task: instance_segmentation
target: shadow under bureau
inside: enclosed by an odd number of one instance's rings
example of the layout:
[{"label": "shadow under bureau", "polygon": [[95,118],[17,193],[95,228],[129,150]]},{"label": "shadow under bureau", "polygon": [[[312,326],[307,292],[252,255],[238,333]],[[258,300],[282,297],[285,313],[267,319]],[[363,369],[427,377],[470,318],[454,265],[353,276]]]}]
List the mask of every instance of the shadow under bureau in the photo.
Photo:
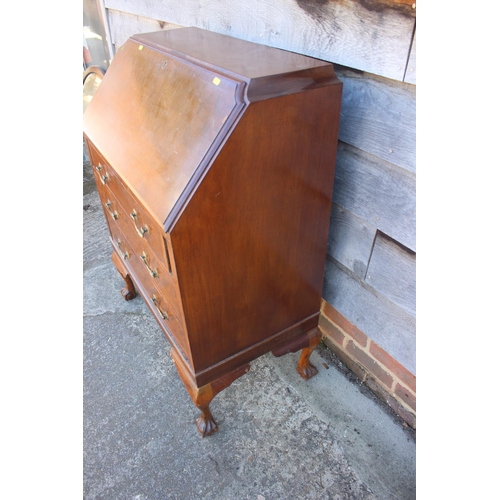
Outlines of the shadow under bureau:
[{"label": "shadow under bureau", "polygon": [[194,28],[184,28],[132,36],[118,51],[84,116],[84,134],[113,247],[112,260],[124,280],[123,298],[130,301],[139,291],[171,345],[171,355],[190,396],[201,412],[195,424],[203,437],[218,430],[208,406],[215,395],[249,370],[251,361],[270,351],[277,356],[303,349],[296,370],[306,379],[317,373],[308,358],[321,339],[318,326],[334,176],[342,86],[331,63]]}]

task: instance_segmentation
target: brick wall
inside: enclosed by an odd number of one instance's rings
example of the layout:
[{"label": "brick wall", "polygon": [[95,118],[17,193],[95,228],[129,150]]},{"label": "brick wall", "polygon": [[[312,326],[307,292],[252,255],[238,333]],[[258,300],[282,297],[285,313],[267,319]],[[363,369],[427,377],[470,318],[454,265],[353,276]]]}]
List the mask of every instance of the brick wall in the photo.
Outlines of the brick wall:
[{"label": "brick wall", "polygon": [[416,377],[399,363],[354,325],[344,317],[326,301],[322,300],[321,313],[319,324],[325,343],[346,366],[379,397],[387,403],[392,409],[397,414],[412,427],[416,429]]}]

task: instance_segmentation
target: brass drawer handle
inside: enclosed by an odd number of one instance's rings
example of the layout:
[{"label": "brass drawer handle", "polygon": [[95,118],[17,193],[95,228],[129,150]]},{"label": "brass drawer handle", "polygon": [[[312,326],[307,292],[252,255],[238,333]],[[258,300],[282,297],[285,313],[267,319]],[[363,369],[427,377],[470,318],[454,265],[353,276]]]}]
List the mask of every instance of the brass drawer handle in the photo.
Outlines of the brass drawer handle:
[{"label": "brass drawer handle", "polygon": [[112,203],[109,199],[105,204],[106,207],[110,213],[114,220],[117,220],[119,216],[118,212],[116,211],[113,212],[112,207]]},{"label": "brass drawer handle", "polygon": [[101,175],[102,165],[99,163],[95,168],[100,179],[102,183],[103,184],[107,184],[109,177],[105,172],[104,175]]},{"label": "brass drawer handle", "polygon": [[129,256],[128,252],[124,249],[122,247],[122,243],[120,239],[117,239],[116,242],[120,253],[123,260],[126,260]]},{"label": "brass drawer handle", "polygon": [[137,221],[138,215],[135,209],[134,209],[132,213],[130,215],[134,222],[135,228],[138,234],[142,239],[149,230],[147,226],[147,225],[143,227],[139,228],[137,225]]},{"label": "brass drawer handle", "polygon": [[158,273],[157,270],[151,268],[148,263],[147,258],[147,256],[145,252],[144,251],[140,257],[148,270],[150,274],[153,278],[157,278],[158,277]]},{"label": "brass drawer handle", "polygon": [[158,301],[155,295],[153,294],[151,299],[157,310],[163,319],[165,319],[169,320],[169,318],[168,313],[162,311],[159,306],[158,303]]}]

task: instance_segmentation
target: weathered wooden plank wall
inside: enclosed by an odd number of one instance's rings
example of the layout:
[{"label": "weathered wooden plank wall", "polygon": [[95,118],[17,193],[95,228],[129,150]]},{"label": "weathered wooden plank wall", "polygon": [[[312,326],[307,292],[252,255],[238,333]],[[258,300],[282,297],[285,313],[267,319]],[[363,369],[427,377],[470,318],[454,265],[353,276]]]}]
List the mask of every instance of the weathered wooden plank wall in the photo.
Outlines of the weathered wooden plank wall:
[{"label": "weathered wooden plank wall", "polygon": [[162,30],[174,29],[181,26],[159,20],[149,18],[115,10],[108,10],[108,17],[112,44],[117,48],[124,44],[129,37],[135,34],[144,33]]},{"label": "weathered wooden plank wall", "polygon": [[411,249],[416,251],[415,234],[416,217],[415,213],[416,195],[414,174],[340,141],[338,150],[334,192],[333,197],[334,202]]},{"label": "weathered wooden plank wall", "polygon": [[[375,226],[368,223],[334,202],[332,205],[332,210],[330,218],[330,227],[327,253],[335,260],[354,273],[361,279],[365,278],[377,230]],[[334,193],[339,191],[335,185]]]},{"label": "weathered wooden plank wall", "polygon": [[215,2],[207,0],[124,0],[103,0],[107,9],[123,12],[154,20],[162,20],[182,26],[195,26],[255,42],[304,54],[401,81],[404,77],[415,23],[415,12],[410,1],[372,0],[252,0],[241,2],[230,0],[219,0]]},{"label": "weathered wooden plank wall", "polygon": [[416,30],[413,38],[411,50],[408,62],[404,80],[405,82],[416,85]]},{"label": "weathered wooden plank wall", "polygon": [[416,278],[415,273],[416,255],[392,240],[382,233],[378,233],[375,242],[366,276],[366,282],[376,290],[415,317],[416,311],[415,297],[416,291]]},{"label": "weathered wooden plank wall", "polygon": [[344,84],[339,136],[340,140],[412,172],[415,172],[415,149],[416,145],[415,130],[415,96],[416,90],[414,85],[404,84],[376,76],[335,66],[336,73]]},{"label": "weathered wooden plank wall", "polygon": [[336,261],[327,259],[325,271],[325,281],[323,293],[324,298],[337,309],[340,313],[364,332],[408,370],[415,374],[416,369],[415,356],[415,333],[416,321],[415,317],[367,284],[364,280],[360,280]]},{"label": "weathered wooden plank wall", "polygon": [[335,182],[323,298],[410,371],[416,373],[415,349],[416,183],[415,139],[416,59],[415,13],[411,0],[250,0],[245,2],[196,0],[104,0],[115,50],[132,34],[186,26],[195,26],[259,43],[297,52],[333,62],[344,87]]}]

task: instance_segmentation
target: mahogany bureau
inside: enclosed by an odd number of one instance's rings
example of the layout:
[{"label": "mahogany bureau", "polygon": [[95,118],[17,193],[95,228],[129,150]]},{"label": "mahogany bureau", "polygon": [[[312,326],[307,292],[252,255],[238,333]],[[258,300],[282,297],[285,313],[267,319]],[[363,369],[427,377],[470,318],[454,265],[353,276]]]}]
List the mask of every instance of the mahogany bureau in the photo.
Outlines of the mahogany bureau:
[{"label": "mahogany bureau", "polygon": [[251,361],[270,351],[277,356],[303,349],[296,369],[304,379],[317,373],[308,358],[321,339],[318,324],[330,215],[342,88],[331,63],[194,28],[183,28],[132,36],[118,51],[84,116],[83,129],[113,247],[112,260],[124,280],[123,298],[130,301],[139,291],[171,345],[171,355],[190,396],[201,412],[195,424],[204,437],[218,430],[208,405],[215,395],[249,370]]}]

